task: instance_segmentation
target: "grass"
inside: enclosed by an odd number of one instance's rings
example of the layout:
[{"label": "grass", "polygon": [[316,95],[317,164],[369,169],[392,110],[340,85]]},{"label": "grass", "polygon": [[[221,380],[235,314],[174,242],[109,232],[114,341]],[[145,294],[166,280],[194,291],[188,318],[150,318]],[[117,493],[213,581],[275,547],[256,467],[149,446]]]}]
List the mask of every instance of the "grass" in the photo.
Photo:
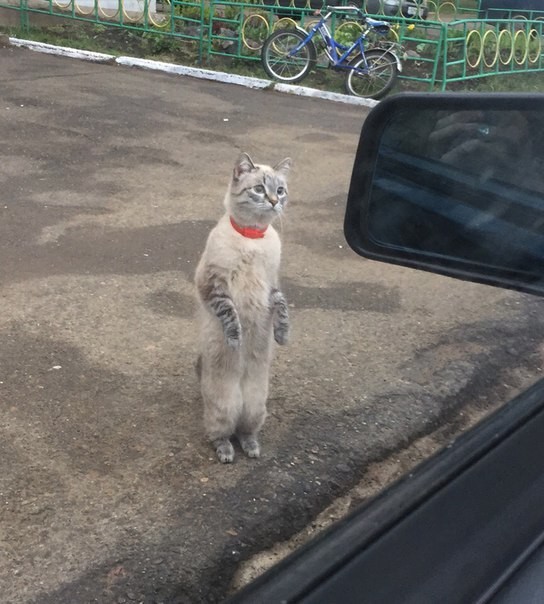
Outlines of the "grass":
[{"label": "grass", "polygon": [[195,42],[180,40],[159,32],[155,33],[141,30],[73,21],[63,24],[38,28],[33,26],[24,31],[18,28],[1,28],[4,32],[11,36],[57,45],[92,51],[108,53],[116,56],[129,55],[138,57],[191,64],[197,63],[198,55]]},{"label": "grass", "polygon": [[26,31],[16,28],[7,28],[3,30],[9,35],[12,36],[44,43],[48,43],[61,46],[65,46],[93,51],[109,52],[114,49],[108,49],[102,40],[97,40],[95,35],[88,31],[89,28],[74,28],[73,32],[69,31],[73,28],[68,28],[64,26],[53,26],[46,28],[31,28]]},{"label": "grass", "polygon": [[[544,92],[544,77],[537,77],[538,74],[532,73],[521,73],[519,74],[513,74],[493,76],[472,80],[468,80],[462,84],[462,90],[482,92],[507,92],[530,93],[540,93]],[[452,84],[451,89],[454,89]]]}]

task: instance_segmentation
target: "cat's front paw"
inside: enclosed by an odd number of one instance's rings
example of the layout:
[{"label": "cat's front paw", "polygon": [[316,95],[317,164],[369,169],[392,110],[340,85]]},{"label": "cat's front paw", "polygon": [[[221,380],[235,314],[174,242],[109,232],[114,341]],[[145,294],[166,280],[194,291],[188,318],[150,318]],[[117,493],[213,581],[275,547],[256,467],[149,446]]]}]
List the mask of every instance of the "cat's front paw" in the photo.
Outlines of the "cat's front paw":
[{"label": "cat's front paw", "polygon": [[274,326],[274,338],[278,345],[287,345],[289,338],[289,325],[282,322],[281,324]]},{"label": "cat's front paw", "polygon": [[241,345],[241,329],[239,325],[235,325],[228,328],[225,332],[225,336],[227,345],[230,349],[235,350],[239,349]]}]

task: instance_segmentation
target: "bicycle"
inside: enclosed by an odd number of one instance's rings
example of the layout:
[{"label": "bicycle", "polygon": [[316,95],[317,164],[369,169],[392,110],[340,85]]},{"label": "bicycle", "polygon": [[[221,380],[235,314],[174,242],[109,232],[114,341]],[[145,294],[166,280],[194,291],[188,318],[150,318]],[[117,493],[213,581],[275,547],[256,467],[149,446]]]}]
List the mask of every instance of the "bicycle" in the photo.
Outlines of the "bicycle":
[{"label": "bicycle", "polygon": [[[391,43],[383,47],[374,47],[365,51],[365,42],[370,31],[385,36],[391,29],[391,25],[385,21],[376,20],[367,16],[355,6],[336,7],[326,6],[326,14],[307,31],[300,28],[276,31],[267,38],[262,49],[261,58],[264,69],[270,77],[285,83],[298,83],[307,76],[316,64],[317,52],[313,39],[318,33],[325,44],[324,52],[333,68],[343,69],[347,71],[345,83],[348,94],[374,99],[382,98],[392,87],[402,69],[400,60],[393,50],[395,45]],[[366,27],[350,47],[341,44],[334,39],[327,25],[333,13],[344,15],[356,13]]]}]

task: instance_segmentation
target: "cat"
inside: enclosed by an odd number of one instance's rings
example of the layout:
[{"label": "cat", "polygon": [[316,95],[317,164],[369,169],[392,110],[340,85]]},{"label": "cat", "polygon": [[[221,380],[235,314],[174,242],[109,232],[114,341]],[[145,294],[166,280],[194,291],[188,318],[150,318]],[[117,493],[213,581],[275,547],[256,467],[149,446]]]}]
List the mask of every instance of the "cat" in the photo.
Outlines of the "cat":
[{"label": "cat", "polygon": [[282,245],[278,234],[271,224],[283,211],[288,202],[287,177],[291,167],[291,158],[286,158],[273,167],[255,164],[246,152],[237,159],[224,201],[226,212],[209,234],[206,245],[195,274],[200,332],[200,353],[196,366],[200,381],[204,410],[204,427],[221,463],[231,463],[235,459],[231,437],[236,436],[246,456],[255,458],[260,456],[258,433],[265,420],[270,366],[273,349],[273,338],[280,346],[287,343],[289,332],[288,306],[285,297],[277,285]]}]

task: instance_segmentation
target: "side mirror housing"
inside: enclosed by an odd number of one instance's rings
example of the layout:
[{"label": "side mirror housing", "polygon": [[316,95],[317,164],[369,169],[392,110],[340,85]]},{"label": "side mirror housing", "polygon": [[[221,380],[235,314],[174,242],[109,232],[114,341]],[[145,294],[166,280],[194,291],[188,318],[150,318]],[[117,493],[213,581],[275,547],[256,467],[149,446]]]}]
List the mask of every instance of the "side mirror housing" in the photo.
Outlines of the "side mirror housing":
[{"label": "side mirror housing", "polygon": [[403,94],[390,97],[373,109],[364,123],[354,164],[344,225],[346,239],[354,251],[368,258],[407,266],[459,278],[544,295],[544,95],[435,93],[431,94]]}]

